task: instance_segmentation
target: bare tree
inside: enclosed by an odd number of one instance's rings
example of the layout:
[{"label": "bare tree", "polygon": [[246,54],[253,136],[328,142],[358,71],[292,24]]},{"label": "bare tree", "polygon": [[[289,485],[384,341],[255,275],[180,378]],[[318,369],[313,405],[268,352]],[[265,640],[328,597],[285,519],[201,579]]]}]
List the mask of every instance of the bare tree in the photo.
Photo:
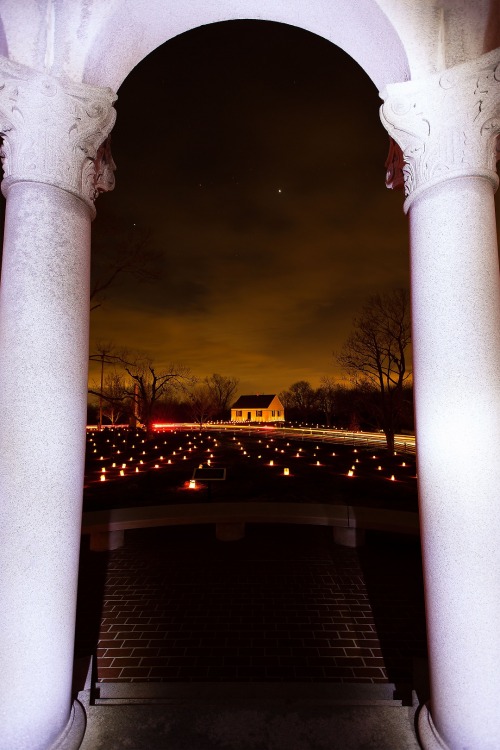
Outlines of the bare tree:
[{"label": "bare tree", "polygon": [[239,382],[237,378],[225,376],[215,373],[210,376],[206,377],[204,381],[213,397],[213,400],[216,405],[215,415],[222,417],[228,412]]},{"label": "bare tree", "polygon": [[145,427],[149,437],[153,432],[154,408],[170,389],[181,389],[192,381],[187,367],[179,364],[172,364],[166,370],[157,371],[151,361],[147,359],[138,359],[134,363],[124,362],[124,368],[131,379],[131,385],[126,389],[127,393],[134,405],[134,410],[140,421]]},{"label": "bare tree", "polygon": [[204,423],[213,418],[218,411],[219,405],[213,390],[207,382],[195,384],[188,394],[190,411],[193,418],[202,429]]},{"label": "bare tree", "polygon": [[111,365],[115,366],[119,363],[123,363],[127,355],[126,350],[118,350],[112,342],[97,342],[95,347],[96,351],[89,356],[89,360],[100,362],[100,384],[93,383],[88,392],[99,397],[99,418],[98,425],[100,431],[102,427],[104,408],[106,399],[104,393],[104,371],[105,365]]},{"label": "bare tree", "polygon": [[130,275],[138,281],[153,281],[158,277],[161,260],[161,253],[151,248],[151,238],[149,230],[133,224],[125,228],[116,221],[108,223],[105,228],[95,233],[93,240],[91,287],[90,299],[92,311],[101,306],[105,298],[105,294],[111,286],[115,284],[118,278],[126,274]]},{"label": "bare tree", "polygon": [[316,391],[316,403],[319,409],[324,414],[327,427],[331,427],[333,416],[337,407],[339,388],[339,386],[331,377],[325,376],[321,378],[321,386]]},{"label": "bare tree", "polygon": [[110,421],[112,425],[116,424],[120,416],[123,416],[127,410],[126,403],[126,389],[123,375],[116,370],[105,375],[101,390],[99,385],[94,383],[89,390],[90,394],[99,395],[102,412]]},{"label": "bare tree", "polygon": [[280,395],[280,399],[284,406],[295,413],[299,419],[306,419],[311,416],[316,404],[315,392],[310,383],[302,380],[292,384],[288,390]]},{"label": "bare tree", "polygon": [[394,451],[394,437],[398,418],[402,410],[404,386],[410,375],[407,369],[406,352],[411,340],[409,295],[406,290],[400,289],[390,293],[370,297],[363,308],[359,317],[354,320],[354,329],[336,359],[358,385],[364,389],[369,396],[386,437],[388,450]]}]

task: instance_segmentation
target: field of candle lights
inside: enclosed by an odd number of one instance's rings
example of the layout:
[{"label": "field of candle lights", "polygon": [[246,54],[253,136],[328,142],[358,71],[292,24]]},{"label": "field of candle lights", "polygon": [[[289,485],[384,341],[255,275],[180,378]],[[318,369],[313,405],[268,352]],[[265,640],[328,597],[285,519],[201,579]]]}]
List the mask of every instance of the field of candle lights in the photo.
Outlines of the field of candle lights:
[{"label": "field of candle lights", "polygon": [[386,450],[356,447],[319,440],[316,436],[306,439],[255,430],[182,429],[173,427],[157,431],[151,440],[141,431],[128,429],[93,431],[87,434],[86,476],[84,498],[84,510],[114,507],[208,501],[209,496],[207,484],[192,480],[194,470],[199,467],[226,468],[226,481],[212,482],[211,499],[220,502],[228,501],[320,502],[416,511],[417,501],[415,456],[401,453],[389,454]]}]

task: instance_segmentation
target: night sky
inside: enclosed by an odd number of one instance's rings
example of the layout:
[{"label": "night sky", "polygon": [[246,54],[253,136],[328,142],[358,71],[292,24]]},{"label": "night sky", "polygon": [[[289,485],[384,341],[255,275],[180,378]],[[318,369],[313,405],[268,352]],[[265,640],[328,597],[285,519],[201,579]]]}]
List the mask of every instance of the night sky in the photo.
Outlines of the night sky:
[{"label": "night sky", "polygon": [[172,361],[185,363],[200,378],[215,372],[240,378],[239,393],[279,392],[301,378],[317,387],[323,375],[342,377],[332,353],[339,350],[361,305],[371,294],[409,285],[407,221],[402,208],[404,194],[387,190],[384,183],[388,137],[379,120],[380,99],[374,84],[348,55],[325,40],[304,31],[279,24],[248,21],[205,26],[175,38],[152,53],[133,70],[118,92],[117,121],[112,137],[112,152],[117,165],[115,191],[98,199],[94,252],[113,236],[110,226],[127,232],[134,225],[151,233],[151,247],[160,254],[152,284],[125,277],[108,291],[106,301],[91,315],[91,352],[99,339],[148,354],[160,370]]}]

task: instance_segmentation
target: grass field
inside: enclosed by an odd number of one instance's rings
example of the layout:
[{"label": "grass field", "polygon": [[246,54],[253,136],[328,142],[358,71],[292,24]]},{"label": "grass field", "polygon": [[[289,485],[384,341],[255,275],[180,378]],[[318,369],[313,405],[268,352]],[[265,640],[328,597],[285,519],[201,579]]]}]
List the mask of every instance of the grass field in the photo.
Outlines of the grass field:
[{"label": "grass field", "polygon": [[[367,450],[349,445],[318,442],[318,438],[294,439],[274,432],[206,429],[202,430],[174,429],[157,433],[152,441],[144,433],[133,430],[109,430],[88,433],[84,509],[90,510],[108,507],[213,501],[260,501],[346,504],[409,510],[417,510],[416,468],[414,455],[399,454],[391,455],[385,450]],[[213,482],[210,491],[207,485],[198,483],[195,489],[188,488],[194,469],[202,465],[226,469],[226,480]]]}]

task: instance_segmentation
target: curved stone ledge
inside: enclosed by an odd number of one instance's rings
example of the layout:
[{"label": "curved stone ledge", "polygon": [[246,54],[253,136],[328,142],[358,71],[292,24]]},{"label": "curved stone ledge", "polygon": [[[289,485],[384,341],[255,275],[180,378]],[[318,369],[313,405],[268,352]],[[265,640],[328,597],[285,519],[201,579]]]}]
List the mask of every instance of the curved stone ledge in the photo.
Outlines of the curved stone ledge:
[{"label": "curved stone ledge", "polygon": [[78,750],[84,737],[86,728],[86,713],[81,703],[77,700],[75,700],[71,709],[69,721],[62,733],[56,742],[51,746],[50,750]]},{"label": "curved stone ledge", "polygon": [[431,715],[426,704],[424,704],[421,708],[418,715],[418,737],[423,748],[423,750],[451,750],[440,737],[432,721]]},{"label": "curved stone ledge", "polygon": [[83,514],[82,534],[91,536],[91,549],[95,551],[117,548],[123,544],[123,530],[173,525],[210,524],[240,526],[247,523],[279,523],[321,525],[353,531],[372,530],[419,535],[419,515],[414,512],[329,504],[261,502],[228,502],[224,503],[197,503],[181,505],[167,505],[124,508],[87,512]]}]

